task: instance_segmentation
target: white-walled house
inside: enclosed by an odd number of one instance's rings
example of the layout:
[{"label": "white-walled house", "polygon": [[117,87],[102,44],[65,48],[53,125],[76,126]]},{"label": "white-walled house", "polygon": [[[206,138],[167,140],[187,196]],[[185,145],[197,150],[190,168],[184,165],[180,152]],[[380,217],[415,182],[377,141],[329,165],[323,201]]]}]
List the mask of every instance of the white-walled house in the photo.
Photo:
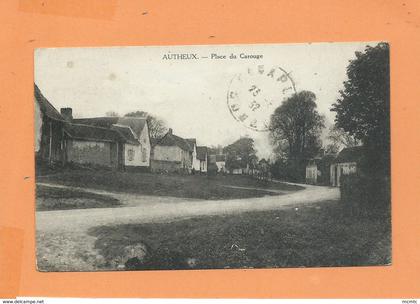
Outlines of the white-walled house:
[{"label": "white-walled house", "polygon": [[140,135],[135,134],[135,132],[128,126],[120,124],[116,124],[111,127],[120,133],[127,140],[124,146],[124,164],[127,169],[131,169],[133,167],[150,167],[150,140],[148,134],[148,127],[146,122],[143,128],[140,133]]}]

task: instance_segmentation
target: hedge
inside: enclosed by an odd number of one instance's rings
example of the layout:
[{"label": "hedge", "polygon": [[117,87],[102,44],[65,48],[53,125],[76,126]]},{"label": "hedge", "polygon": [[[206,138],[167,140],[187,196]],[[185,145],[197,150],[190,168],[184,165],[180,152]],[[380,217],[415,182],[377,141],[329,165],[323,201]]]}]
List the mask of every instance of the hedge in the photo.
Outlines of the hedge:
[{"label": "hedge", "polygon": [[359,174],[352,174],[348,175],[342,175],[340,182],[340,187],[341,199],[345,211],[351,215],[359,215],[363,214],[374,215],[382,215],[390,213],[391,202],[390,181],[389,177],[379,176],[370,176]]}]

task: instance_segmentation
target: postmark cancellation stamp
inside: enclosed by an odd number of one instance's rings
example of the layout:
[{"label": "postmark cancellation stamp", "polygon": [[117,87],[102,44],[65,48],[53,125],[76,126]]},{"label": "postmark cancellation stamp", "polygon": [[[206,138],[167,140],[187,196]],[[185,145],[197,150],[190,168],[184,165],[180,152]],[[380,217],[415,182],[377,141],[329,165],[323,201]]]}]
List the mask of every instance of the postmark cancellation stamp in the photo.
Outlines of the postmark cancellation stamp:
[{"label": "postmark cancellation stamp", "polygon": [[231,80],[227,94],[227,106],[232,116],[245,127],[255,131],[268,131],[270,118],[275,109],[282,104],[282,102],[296,92],[295,84],[289,73],[280,67],[267,67],[263,65],[259,65],[255,68],[248,67],[246,72],[236,74]]}]

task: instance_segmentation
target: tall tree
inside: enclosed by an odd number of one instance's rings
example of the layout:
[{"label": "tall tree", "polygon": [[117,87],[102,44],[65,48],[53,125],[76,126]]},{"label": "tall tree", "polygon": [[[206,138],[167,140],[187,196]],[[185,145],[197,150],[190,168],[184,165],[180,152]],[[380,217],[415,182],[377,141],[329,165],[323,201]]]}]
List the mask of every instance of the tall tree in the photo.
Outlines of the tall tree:
[{"label": "tall tree", "polygon": [[324,124],[325,118],[317,112],[316,98],[315,93],[308,91],[301,91],[291,96],[272,114],[270,122],[270,137],[280,158],[286,158],[285,178],[295,181],[301,181],[305,179],[305,167],[308,158],[311,158],[318,154],[322,146],[320,137]]},{"label": "tall tree", "polygon": [[125,117],[139,117],[146,118],[148,124],[150,137],[153,139],[157,139],[163,137],[167,131],[168,129],[165,122],[157,117],[152,115],[147,112],[141,111],[134,111],[136,112],[131,112],[126,114]]},{"label": "tall tree", "polygon": [[288,158],[296,159],[301,158],[307,158],[312,157],[319,152],[321,145],[320,138],[321,132],[324,127],[324,117],[318,113],[317,106],[315,102],[316,98],[315,94],[309,91],[302,91],[293,95],[289,98],[279,107],[275,111],[271,117],[270,126],[270,135],[273,143],[279,146],[282,151],[286,153]]},{"label": "tall tree", "polygon": [[254,139],[247,137],[242,137],[233,143],[225,147],[223,151],[227,156],[226,162],[226,166],[229,170],[237,168],[244,168],[248,165],[253,164],[257,158],[256,155],[256,151],[254,145]]},{"label": "tall tree", "polygon": [[337,125],[334,125],[330,127],[327,139],[330,143],[326,146],[326,150],[331,153],[335,153],[339,152],[342,148],[347,148],[356,146],[360,145],[361,142],[352,135],[342,129],[343,128],[338,128]]},{"label": "tall tree", "polygon": [[356,59],[351,60],[347,68],[347,72],[348,80],[344,82],[344,89],[340,91],[340,97],[330,110],[336,113],[336,125],[357,139],[362,141],[366,149],[367,164],[369,164],[369,171],[376,171],[388,174],[390,165],[390,104],[389,45],[386,43],[379,43],[376,47],[367,46],[364,52],[356,52]]}]

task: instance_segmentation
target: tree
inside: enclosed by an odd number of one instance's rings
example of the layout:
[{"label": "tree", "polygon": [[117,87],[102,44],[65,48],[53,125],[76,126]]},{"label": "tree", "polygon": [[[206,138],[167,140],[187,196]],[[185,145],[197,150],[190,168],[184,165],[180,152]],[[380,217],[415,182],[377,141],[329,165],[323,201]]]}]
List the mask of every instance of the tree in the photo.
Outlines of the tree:
[{"label": "tree", "polygon": [[390,122],[389,47],[388,43],[379,43],[376,47],[367,46],[364,52],[355,52],[356,59],[351,60],[347,68],[347,72],[348,80],[344,82],[344,89],[339,91],[340,97],[332,106],[331,111],[336,112],[336,125],[357,139],[362,141],[366,151],[366,163],[370,167],[365,169],[370,172],[375,171],[387,175],[389,174],[390,161]]},{"label": "tree", "polygon": [[329,143],[326,147],[326,151],[330,153],[335,154],[339,152],[342,148],[347,148],[356,146],[360,145],[360,140],[358,140],[353,136],[346,132],[341,128],[338,128],[337,125],[334,125],[330,127],[329,132],[327,138],[329,142]]},{"label": "tree", "polygon": [[256,155],[256,151],[254,147],[254,139],[247,137],[243,137],[227,146],[222,151],[227,155],[226,160],[226,168],[230,170],[238,168],[244,168],[253,163],[257,159]]},{"label": "tree", "polygon": [[158,139],[164,136],[167,131],[167,127],[165,122],[163,120],[156,117],[146,112],[142,111],[134,111],[136,112],[131,112],[126,114],[125,117],[141,117],[146,118],[148,125],[150,137],[153,139]]},{"label": "tree", "polygon": [[105,116],[110,117],[119,117],[119,114],[117,112],[113,111],[109,111],[105,113]]},{"label": "tree", "polygon": [[272,142],[275,146],[275,151],[280,151],[283,156],[287,158],[287,162],[289,174],[289,178],[293,180],[303,180],[305,173],[304,167],[308,158],[311,158],[318,154],[322,146],[320,138],[321,132],[324,127],[325,118],[317,112],[316,97],[314,93],[309,91],[301,91],[291,96],[280,106],[275,111],[271,116],[270,125],[270,135]]}]

